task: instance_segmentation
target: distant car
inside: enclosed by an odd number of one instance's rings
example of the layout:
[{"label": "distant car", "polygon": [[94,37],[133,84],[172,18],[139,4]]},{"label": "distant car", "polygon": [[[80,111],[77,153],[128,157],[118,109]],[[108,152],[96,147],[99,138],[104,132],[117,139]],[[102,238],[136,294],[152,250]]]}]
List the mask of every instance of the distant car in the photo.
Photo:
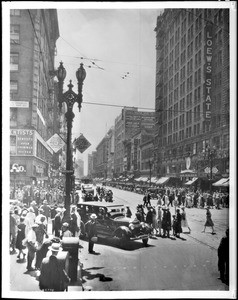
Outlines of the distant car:
[{"label": "distant car", "polygon": [[94,189],[95,191],[93,184],[82,184],[81,186],[82,192],[85,191],[89,193],[95,194],[94,193]]},{"label": "distant car", "polygon": [[77,205],[80,216],[84,225],[89,219],[91,214],[94,213],[97,215],[97,220],[96,218],[98,237],[101,238],[118,238],[123,246],[124,245],[131,241],[137,240],[141,239],[144,245],[147,246],[149,237],[151,236],[151,227],[146,223],[137,221],[139,222],[135,223],[133,219],[125,217],[125,208],[124,204],[117,204],[94,201],[84,202]]}]

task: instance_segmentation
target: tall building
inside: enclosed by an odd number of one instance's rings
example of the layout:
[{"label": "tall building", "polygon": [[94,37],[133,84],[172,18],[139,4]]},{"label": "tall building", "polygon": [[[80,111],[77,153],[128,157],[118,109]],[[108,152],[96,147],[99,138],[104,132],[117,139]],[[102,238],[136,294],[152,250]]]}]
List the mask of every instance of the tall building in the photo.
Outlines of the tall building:
[{"label": "tall building", "polygon": [[153,128],[155,120],[155,113],[153,112],[138,111],[138,108],[133,107],[131,108],[123,108],[121,113],[115,120],[115,141],[114,164],[114,172],[116,176],[120,175],[124,175],[127,171],[127,157],[126,152],[127,154],[126,147],[127,143],[135,133],[139,130],[143,128]]},{"label": "tall building", "polygon": [[92,153],[90,154],[88,154],[88,176],[91,177],[92,177],[93,173],[93,157]]},{"label": "tall building", "polygon": [[84,162],[83,160],[78,158],[78,159],[75,160],[75,170],[74,174],[75,178],[77,178],[82,179],[80,178],[84,177]]},{"label": "tall building", "polygon": [[156,34],[156,66],[155,135],[156,171],[158,176],[182,177],[186,170],[190,171],[192,177],[208,178],[211,174],[215,180],[215,177],[229,176],[229,89],[230,82],[229,73],[229,9],[166,9],[162,15],[158,16],[155,30]]},{"label": "tall building", "polygon": [[114,126],[112,126],[109,130],[107,134],[108,140],[108,155],[107,172],[107,177],[109,178],[113,178],[114,176],[114,157],[115,139],[115,133]]},{"label": "tall building", "polygon": [[31,184],[39,181],[42,185],[48,182],[53,152],[46,142],[58,129],[59,119],[55,115],[55,108],[57,101],[54,91],[54,78],[49,74],[54,68],[54,59],[56,48],[56,42],[59,36],[58,20],[56,9],[33,9],[27,10],[12,9],[10,12],[10,172],[10,176],[11,186]]}]

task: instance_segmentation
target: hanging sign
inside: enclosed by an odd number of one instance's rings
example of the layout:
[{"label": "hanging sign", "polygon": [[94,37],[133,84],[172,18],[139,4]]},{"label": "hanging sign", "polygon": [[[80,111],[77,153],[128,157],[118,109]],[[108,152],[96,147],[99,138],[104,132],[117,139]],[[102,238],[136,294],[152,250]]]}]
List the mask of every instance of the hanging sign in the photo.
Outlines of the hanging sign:
[{"label": "hanging sign", "polygon": [[83,135],[82,133],[78,138],[74,140],[74,144],[76,148],[77,149],[81,152],[79,153],[83,153],[87,148],[91,146],[91,144]]},{"label": "hanging sign", "polygon": [[55,133],[47,142],[47,143],[52,149],[56,154],[60,149],[62,149],[65,144],[65,142],[63,140],[59,135],[60,134]]}]

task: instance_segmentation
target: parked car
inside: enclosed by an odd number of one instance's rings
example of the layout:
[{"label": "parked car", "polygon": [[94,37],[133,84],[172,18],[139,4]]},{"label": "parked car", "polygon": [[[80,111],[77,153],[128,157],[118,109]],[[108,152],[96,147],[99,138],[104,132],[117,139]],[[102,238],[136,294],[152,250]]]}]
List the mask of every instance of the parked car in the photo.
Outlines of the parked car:
[{"label": "parked car", "polygon": [[94,188],[93,184],[82,184],[81,186],[82,192],[85,192],[90,193],[94,195]]},{"label": "parked car", "polygon": [[124,204],[115,204],[106,202],[91,201],[77,204],[78,209],[81,219],[84,224],[89,220],[91,214],[94,213],[98,216],[96,221],[97,225],[98,238],[118,238],[123,246],[124,245],[131,241],[137,240],[141,240],[146,247],[151,234],[151,227],[147,223],[138,221],[136,225],[133,219],[125,217],[125,213],[126,209]]}]

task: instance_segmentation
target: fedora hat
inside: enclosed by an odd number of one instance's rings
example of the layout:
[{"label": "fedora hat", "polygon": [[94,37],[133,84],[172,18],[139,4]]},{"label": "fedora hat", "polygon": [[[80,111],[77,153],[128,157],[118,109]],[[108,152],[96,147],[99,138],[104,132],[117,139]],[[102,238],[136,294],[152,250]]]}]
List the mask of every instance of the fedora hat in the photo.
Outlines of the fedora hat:
[{"label": "fedora hat", "polygon": [[66,222],[65,221],[62,225],[62,226],[67,227],[69,227],[69,224]]},{"label": "fedora hat", "polygon": [[52,251],[57,251],[57,252],[62,250],[62,248],[60,244],[61,243],[52,243],[52,245],[47,248]]},{"label": "fedora hat", "polygon": [[97,215],[93,213],[94,214],[91,214],[90,218],[93,219],[97,219]]}]

